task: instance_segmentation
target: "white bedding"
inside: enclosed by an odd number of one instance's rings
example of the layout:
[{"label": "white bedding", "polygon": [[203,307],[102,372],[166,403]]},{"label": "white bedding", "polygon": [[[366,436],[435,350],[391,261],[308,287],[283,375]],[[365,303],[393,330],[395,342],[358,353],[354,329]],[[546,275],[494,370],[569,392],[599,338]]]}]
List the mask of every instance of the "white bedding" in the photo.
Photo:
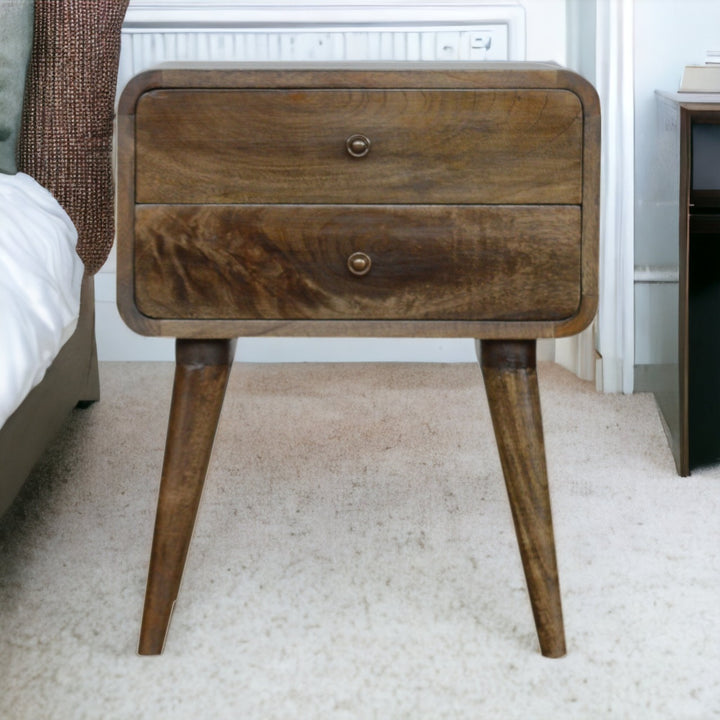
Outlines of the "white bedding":
[{"label": "white bedding", "polygon": [[33,387],[39,383],[62,346],[73,333],[78,320],[83,263],[76,253],[77,233],[69,217],[49,192],[26,174],[7,175],[0,173],[0,427],[14,411]]}]

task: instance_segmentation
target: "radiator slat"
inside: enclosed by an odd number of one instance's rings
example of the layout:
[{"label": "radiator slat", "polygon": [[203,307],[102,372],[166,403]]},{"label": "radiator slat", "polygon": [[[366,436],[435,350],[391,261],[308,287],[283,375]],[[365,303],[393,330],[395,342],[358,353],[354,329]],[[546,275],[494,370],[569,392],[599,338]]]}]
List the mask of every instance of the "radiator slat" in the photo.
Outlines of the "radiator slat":
[{"label": "radiator slat", "polygon": [[[506,22],[486,25],[405,25],[400,27],[369,29],[365,26],[350,26],[334,28],[211,28],[163,27],[142,27],[135,24],[123,29],[118,85],[120,90],[134,74],[163,62],[174,61],[371,61],[496,60],[519,59],[510,57],[508,31]],[[487,37],[491,42],[485,47]]]}]

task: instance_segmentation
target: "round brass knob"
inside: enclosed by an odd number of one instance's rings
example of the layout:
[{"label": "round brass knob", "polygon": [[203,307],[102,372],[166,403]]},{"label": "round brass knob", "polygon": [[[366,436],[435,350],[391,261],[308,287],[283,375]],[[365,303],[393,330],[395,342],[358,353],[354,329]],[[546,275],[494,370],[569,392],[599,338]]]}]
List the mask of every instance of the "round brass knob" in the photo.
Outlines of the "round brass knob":
[{"label": "round brass knob", "polygon": [[355,252],[348,257],[347,264],[348,268],[351,273],[357,276],[361,276],[365,275],[370,271],[372,263],[371,259],[365,252]]},{"label": "round brass knob", "polygon": [[365,135],[359,134],[354,134],[346,139],[346,147],[347,151],[352,157],[359,158],[366,156],[370,149],[371,142]]}]

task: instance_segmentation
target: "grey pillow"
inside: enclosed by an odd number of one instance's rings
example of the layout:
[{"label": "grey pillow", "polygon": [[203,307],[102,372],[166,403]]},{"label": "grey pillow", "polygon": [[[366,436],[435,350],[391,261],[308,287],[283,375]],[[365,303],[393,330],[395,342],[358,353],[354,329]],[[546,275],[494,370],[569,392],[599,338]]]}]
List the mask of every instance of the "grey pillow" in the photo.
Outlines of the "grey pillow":
[{"label": "grey pillow", "polygon": [[16,160],[16,150],[21,121],[26,71],[32,45],[33,29],[34,0],[0,0],[0,172],[11,174],[17,173]]}]

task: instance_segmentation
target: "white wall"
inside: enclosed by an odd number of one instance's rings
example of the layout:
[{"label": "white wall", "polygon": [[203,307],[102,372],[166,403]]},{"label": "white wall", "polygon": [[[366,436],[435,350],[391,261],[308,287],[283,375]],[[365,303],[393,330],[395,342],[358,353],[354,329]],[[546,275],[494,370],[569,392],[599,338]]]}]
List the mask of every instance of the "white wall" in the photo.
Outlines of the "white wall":
[{"label": "white wall", "polygon": [[[677,282],[657,282],[677,264],[677,217],[673,199],[668,200],[664,163],[658,156],[659,138],[658,106],[655,96],[655,89],[677,91],[684,65],[703,62],[706,49],[720,49],[720,0],[635,0],[635,258],[636,272],[635,295],[635,347],[636,365],[671,362],[675,346],[664,341],[668,334],[656,325],[659,307],[663,308],[667,323],[677,323]],[[638,271],[649,266],[651,271],[642,273],[652,281],[638,281]]]},{"label": "white wall", "polygon": [[521,0],[520,4],[524,6],[526,15],[526,59],[536,61],[554,61],[562,65],[567,63],[567,15],[566,0]]},{"label": "white wall", "polygon": [[[428,340],[318,339],[255,338],[239,340],[237,359],[258,362],[291,361],[428,361],[449,362],[474,360],[474,346],[471,340]],[[453,0],[449,2],[433,0],[353,0],[352,5],[420,5],[449,6],[515,5],[524,8],[526,20],[526,60],[553,60],[561,64],[566,64],[567,26],[566,0]],[[115,306],[115,258],[113,253],[105,266],[96,277],[96,304],[99,360],[173,360],[173,340],[164,338],[146,338],[135,335],[122,323]],[[201,6],[202,0],[192,3],[182,0],[155,0],[152,6]],[[342,0],[315,0],[313,7],[343,5]],[[254,0],[252,6],[283,5],[279,0]],[[131,8],[149,4],[140,0],[131,0]],[[318,20],[329,9],[318,9]],[[207,4],[219,5],[218,0],[207,0]],[[546,349],[547,358],[552,357],[552,349]],[[232,2],[234,8],[244,3]],[[371,17],[372,9],[368,8],[367,15]]]}]

